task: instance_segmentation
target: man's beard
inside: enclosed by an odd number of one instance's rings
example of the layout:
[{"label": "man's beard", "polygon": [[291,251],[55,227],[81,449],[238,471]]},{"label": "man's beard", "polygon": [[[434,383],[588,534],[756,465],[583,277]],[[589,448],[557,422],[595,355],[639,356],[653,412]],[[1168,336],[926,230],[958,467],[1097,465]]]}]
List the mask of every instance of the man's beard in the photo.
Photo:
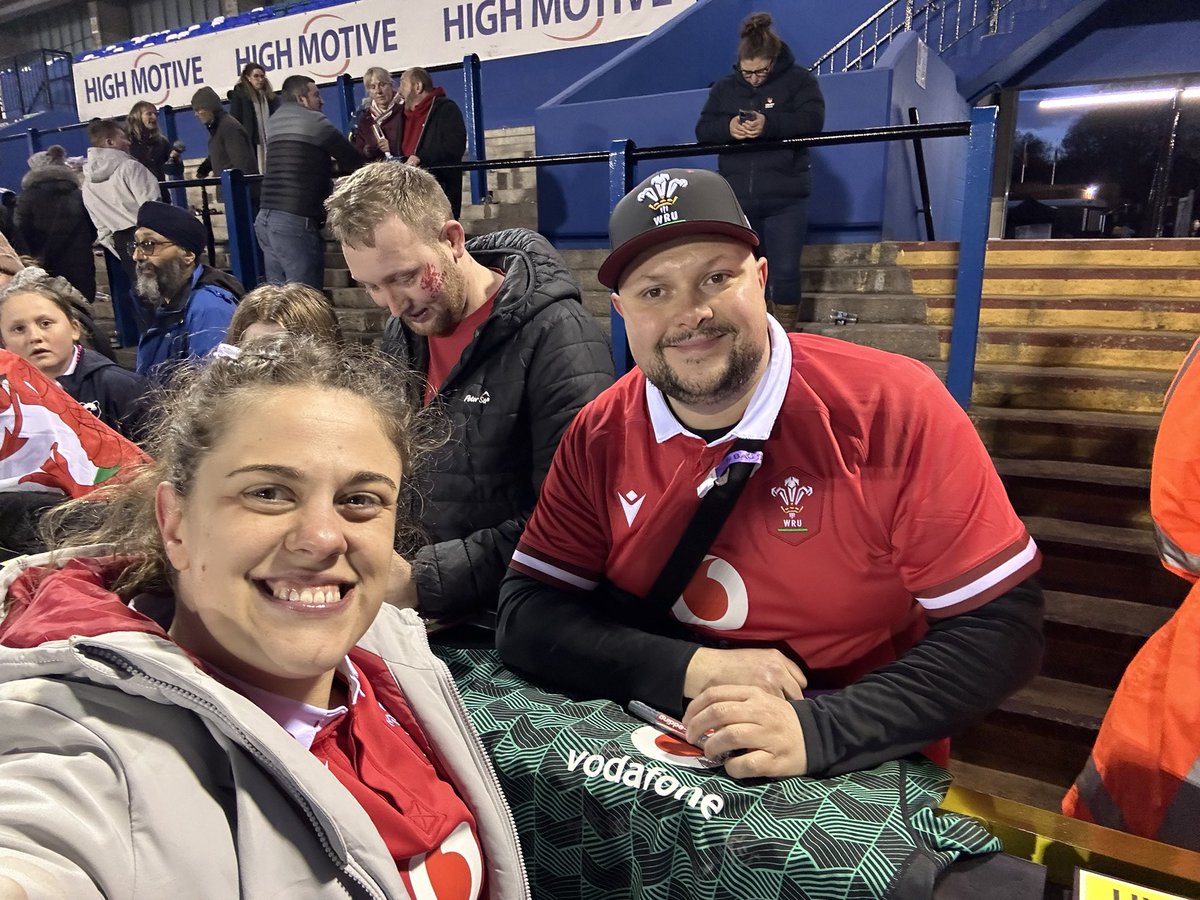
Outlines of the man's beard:
[{"label": "man's beard", "polygon": [[192,273],[187,263],[181,258],[176,257],[165,261],[157,266],[147,261],[137,263],[135,291],[144,301],[156,307],[168,304],[178,296],[191,277]]},{"label": "man's beard", "polygon": [[[743,395],[761,363],[765,347],[740,340],[741,333],[729,326],[709,325],[686,335],[664,338],[659,341],[650,360],[641,366],[645,377],[666,396],[688,407],[718,407]],[[695,339],[717,338],[727,334],[732,336],[732,345],[724,367],[713,375],[686,377],[668,363],[664,351],[667,347]]]}]

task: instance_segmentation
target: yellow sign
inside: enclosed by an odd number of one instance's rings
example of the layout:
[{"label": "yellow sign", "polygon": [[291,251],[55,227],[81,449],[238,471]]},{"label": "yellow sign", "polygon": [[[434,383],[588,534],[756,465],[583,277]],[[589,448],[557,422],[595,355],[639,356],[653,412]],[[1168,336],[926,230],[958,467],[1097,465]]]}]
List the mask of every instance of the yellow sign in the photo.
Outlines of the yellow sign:
[{"label": "yellow sign", "polygon": [[1182,896],[1138,885],[1122,880],[1082,869],[1076,869],[1075,900],[1189,900]]}]

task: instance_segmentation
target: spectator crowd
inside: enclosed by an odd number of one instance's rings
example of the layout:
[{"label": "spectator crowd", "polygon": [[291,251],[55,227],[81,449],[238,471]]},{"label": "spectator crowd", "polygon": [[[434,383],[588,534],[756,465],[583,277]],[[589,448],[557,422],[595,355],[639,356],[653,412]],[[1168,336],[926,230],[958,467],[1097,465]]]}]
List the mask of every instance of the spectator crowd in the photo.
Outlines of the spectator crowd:
[{"label": "spectator crowd", "polygon": [[[204,86],[190,100],[208,138],[198,177],[233,169],[252,176],[251,215],[266,278],[246,286],[213,262],[206,222],[171,192],[184,148],[161,131],[154,104],[138,101],[123,121],[91,121],[86,159],[74,160],[57,144],[31,155],[0,244],[0,551],[21,558],[0,577],[0,898],[162,895],[172,884],[205,884],[209,896],[342,895],[344,885],[378,896],[527,897],[521,841],[494,770],[426,631],[481,649],[548,692],[651,706],[731,779],[833,778],[919,754],[946,765],[949,737],[979,720],[1037,673],[1043,649],[1039,549],[1014,511],[973,425],[924,364],[796,329],[810,177],[806,150],[722,154],[715,172],[668,167],[645,178],[614,207],[600,279],[624,319],[635,370],[614,373],[610,345],[564,259],[543,235],[520,227],[474,237],[462,225],[462,161],[467,144],[462,112],[424,68],[366,69],[363,102],[347,135],[329,121],[315,80],[292,74],[274,88],[261,64],[247,64],[226,99]],[[762,12],[744,22],[732,72],[713,85],[695,128],[704,143],[769,141],[819,132],[825,116],[820,88]],[[326,240],[337,242],[352,277],[387,318],[378,350],[346,341],[325,288]],[[1070,800],[1081,817],[1099,819],[1106,797],[1128,798],[1105,780],[1124,748],[1113,727]],[[97,258],[109,261],[115,335],[96,322]],[[450,852],[466,861],[452,891],[440,857]]]}]

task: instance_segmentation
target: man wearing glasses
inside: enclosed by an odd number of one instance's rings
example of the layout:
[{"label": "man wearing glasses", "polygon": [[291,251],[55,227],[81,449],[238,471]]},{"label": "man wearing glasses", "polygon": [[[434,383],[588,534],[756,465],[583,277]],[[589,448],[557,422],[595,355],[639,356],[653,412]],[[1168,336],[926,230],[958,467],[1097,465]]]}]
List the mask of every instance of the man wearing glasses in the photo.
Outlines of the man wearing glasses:
[{"label": "man wearing glasses", "polygon": [[240,283],[230,275],[199,262],[207,240],[204,225],[186,210],[158,201],[149,201],[139,208],[135,236],[128,249],[136,265],[136,293],[154,308],[153,319],[139,342],[136,369],[139,374],[159,380],[166,378],[170,365],[189,358],[204,356],[220,343],[226,333],[236,304],[244,292]]}]

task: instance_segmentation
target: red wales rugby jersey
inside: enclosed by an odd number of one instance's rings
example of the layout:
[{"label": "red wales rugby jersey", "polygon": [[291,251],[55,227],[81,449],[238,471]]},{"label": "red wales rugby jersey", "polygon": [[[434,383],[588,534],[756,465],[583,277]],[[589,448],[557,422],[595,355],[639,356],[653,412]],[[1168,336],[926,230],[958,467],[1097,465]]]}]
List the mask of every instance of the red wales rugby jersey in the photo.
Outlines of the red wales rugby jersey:
[{"label": "red wales rugby jersey", "polygon": [[923,616],[948,616],[978,607],[1038,571],[1041,555],[1011,506],[984,447],[967,417],[927,366],[910,359],[826,337],[786,333],[771,320],[771,361],[742,420],[730,434],[711,446],[685,429],[673,416],[662,394],[636,369],[581,411],[564,436],[512,563],[513,568],[558,587],[588,591],[605,577],[619,588],[644,597],[696,509],[704,486],[737,437],[766,439],[763,459],[697,573],[672,609],[673,616],[715,639],[786,642],[814,669],[872,668],[904,652],[924,630]]}]

